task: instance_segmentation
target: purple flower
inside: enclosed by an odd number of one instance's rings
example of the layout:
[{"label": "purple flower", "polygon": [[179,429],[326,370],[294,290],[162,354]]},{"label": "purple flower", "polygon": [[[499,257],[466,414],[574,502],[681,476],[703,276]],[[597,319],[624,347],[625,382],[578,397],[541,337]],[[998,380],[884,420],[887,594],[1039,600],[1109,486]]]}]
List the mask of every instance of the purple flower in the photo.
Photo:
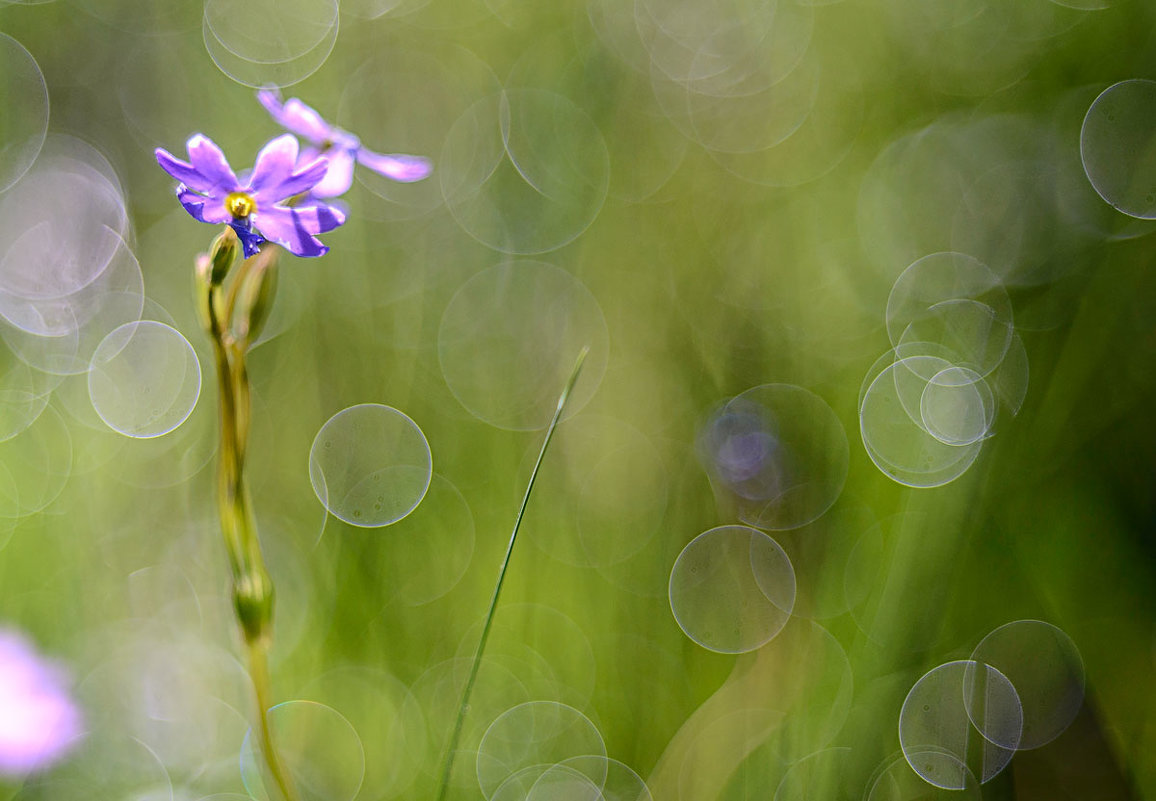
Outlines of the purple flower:
[{"label": "purple flower", "polygon": [[311,190],[315,197],[334,197],[345,193],[351,187],[354,161],[390,179],[401,182],[413,182],[426,178],[432,170],[430,162],[422,157],[398,154],[379,154],[362,147],[358,138],[352,134],[329,124],[312,108],[294,97],[283,103],[276,90],[262,90],[258,92],[258,99],[278,124],[308,141],[313,146],[302,153],[302,160],[324,154],[329,160],[328,174]]},{"label": "purple flower", "polygon": [[245,258],[254,255],[266,240],[277,243],[299,256],[321,256],[329,250],[315,236],[341,226],[346,217],[340,210],[316,201],[293,207],[280,204],[310,191],[326,176],[329,161],[321,156],[298,167],[298,142],[293,136],[286,134],[273,139],[261,149],[251,172],[242,181],[235,175],[219,147],[204,135],[197,133],[187,141],[188,163],[176,158],[162,148],[155,150],[159,165],[181,183],[176,190],[178,198],[188,213],[201,222],[230,225],[243,243]]},{"label": "purple flower", "polygon": [[753,501],[771,501],[780,496],[786,488],[787,457],[777,435],[777,426],[769,410],[760,405],[741,398],[734,398],[714,412],[697,437],[697,446],[701,460],[714,481],[741,498]]},{"label": "purple flower", "polygon": [[15,632],[0,630],[0,774],[21,775],[44,768],[62,757],[83,733],[80,713],[68,694],[64,677],[56,667],[42,659],[25,639]]}]

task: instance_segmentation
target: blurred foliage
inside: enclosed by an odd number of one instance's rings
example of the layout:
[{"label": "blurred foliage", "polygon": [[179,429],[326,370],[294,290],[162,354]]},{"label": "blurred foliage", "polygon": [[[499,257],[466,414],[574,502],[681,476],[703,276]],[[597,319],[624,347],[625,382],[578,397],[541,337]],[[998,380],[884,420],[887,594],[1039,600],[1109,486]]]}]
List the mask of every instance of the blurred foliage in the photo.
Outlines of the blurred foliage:
[{"label": "blurred foliage", "polygon": [[[370,149],[430,156],[436,172],[424,185],[392,186],[363,171],[347,196],[349,223],[323,237],[333,251],[320,260],[285,259],[268,338],[250,355],[255,410],[248,472],[278,601],[272,668],[277,697],[325,703],[345,716],[365,749],[366,777],[358,799],[430,799],[464,675],[545,420],[507,431],[475,417],[461,401],[554,397],[593,323],[556,338],[542,327],[590,294],[606,323],[584,376],[587,405],[563,425],[520,537],[457,763],[454,797],[478,797],[471,752],[496,716],[524,700],[559,701],[581,710],[601,731],[608,755],[638,771],[658,800],[772,798],[789,765],[826,746],[852,749],[840,770],[849,798],[866,798],[877,770],[898,752],[897,721],[906,692],[931,667],[968,656],[988,631],[1015,619],[1045,619],[1077,644],[1088,676],[1085,704],[1069,730],[1045,748],[1022,752],[981,793],[986,799],[1156,799],[1156,561],[1154,476],[1156,349],[1152,229],[1116,213],[1090,190],[1079,161],[1079,125],[1096,94],[1119,79],[1156,77],[1156,5],[1140,0],[1105,0],[1089,11],[1040,0],[846,0],[824,4],[626,1],[527,3],[473,0],[345,1],[335,46],[316,73],[282,90],[356,133]],[[36,57],[49,91],[49,133],[78,137],[106,156],[122,182],[152,318],[173,324],[195,347],[205,379],[197,409],[181,429],[155,440],[127,440],[94,419],[83,375],[66,377],[43,414],[66,425],[72,451],[60,494],[41,511],[0,524],[0,615],[69,669],[92,732],[72,759],[24,790],[10,782],[4,798],[169,798],[245,792],[236,766],[249,713],[214,506],[212,365],[190,296],[193,260],[216,233],[185,215],[152,155],[158,145],[178,154],[193,131],[215,138],[239,170],[277,130],[247,87],[225,76],[207,55],[200,4],[121,0],[0,3],[0,28]],[[844,426],[851,451],[838,526],[772,534],[794,560],[810,532],[854,545],[876,520],[889,532],[881,581],[901,596],[871,622],[843,607],[817,624],[797,615],[777,638],[749,655],[713,654],[684,636],[671,613],[666,583],[681,548],[708,528],[738,522],[697,458],[695,440],[709,413],[727,398],[765,383],[796,383],[823,398]],[[889,348],[884,309],[895,278],[920,255],[967,248],[1004,279],[1031,369],[1025,402],[963,476],[941,488],[913,489],[889,480],[866,455],[859,432],[858,395],[869,365]],[[399,408],[423,430],[433,454],[434,484],[412,518],[382,529],[355,528],[325,514],[308,480],[312,439],[334,413],[361,402]],[[710,61],[746,48],[758,59],[797,48],[819,83],[797,132],[764,149],[796,96],[720,83]],[[462,314],[485,325],[438,343],[444,313],[466,281],[509,259],[548,262],[581,284],[487,284]],[[297,723],[320,739],[302,752],[349,772],[348,732],[327,712]],[[252,40],[279,30],[273,3],[215,4]],[[801,594],[816,580],[839,596],[848,558],[835,547],[796,572]],[[495,119],[525,138],[522,165],[503,161]],[[20,475],[37,455],[0,444],[5,470]],[[725,21],[768,24],[767,39],[745,42]],[[800,25],[781,34],[764,18],[773,10]],[[502,162],[479,196],[487,158]],[[648,38],[665,13],[670,41]]]}]

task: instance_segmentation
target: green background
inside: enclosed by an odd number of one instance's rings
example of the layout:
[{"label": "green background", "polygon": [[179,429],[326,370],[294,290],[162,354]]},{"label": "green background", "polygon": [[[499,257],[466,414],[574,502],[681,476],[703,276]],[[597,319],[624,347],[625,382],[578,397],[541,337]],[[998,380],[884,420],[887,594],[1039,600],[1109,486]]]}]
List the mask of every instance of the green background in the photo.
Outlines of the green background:
[{"label": "green background", "polygon": [[[1086,11],[1035,0],[945,3],[847,0],[805,8],[834,99],[794,151],[758,153],[738,166],[710,154],[656,98],[627,3],[431,1],[365,20],[346,2],[335,48],[317,73],[283,91],[355,131],[369,148],[431,157],[430,187],[379,197],[365,171],[347,196],[349,223],[322,237],[333,251],[319,260],[284,259],[272,337],[251,353],[255,419],[248,473],[279,599],[272,667],[276,697],[326,703],[356,728],[369,767],[358,798],[431,799],[464,668],[473,648],[542,431],[503,431],[471,415],[453,395],[439,364],[438,333],[444,310],[466,280],[509,258],[549,262],[583,283],[600,307],[607,330],[578,386],[590,401],[561,429],[520,535],[462,745],[469,751],[495,716],[524,699],[570,703],[598,725],[609,755],[639,772],[658,799],[772,798],[789,764],[824,746],[852,749],[828,798],[866,798],[876,769],[898,751],[897,716],[908,689],[930,667],[966,657],[987,632],[1013,619],[1046,619],[1074,639],[1087,669],[1086,702],[1072,726],[1050,746],[1021,753],[981,793],[987,799],[1156,799],[1153,405],[1156,295],[1151,238],[1092,194],[1079,163],[1079,127],[1091,100],[1114,81],[1154,76],[1156,5],[1129,0]],[[51,105],[49,132],[85,139],[108,158],[123,182],[147,294],[197,349],[206,380],[196,412],[180,430],[156,440],[132,441],[75,419],[84,379],[69,378],[51,404],[72,435],[72,467],[60,495],[41,512],[13,521],[0,554],[0,619],[27,632],[70,672],[93,734],[27,798],[168,798],[244,792],[236,765],[249,704],[227,601],[227,567],[214,516],[212,364],[190,300],[192,259],[216,234],[181,211],[152,149],[183,155],[183,140],[199,130],[219,143],[239,170],[278,129],[247,88],[221,73],[204,50],[200,4],[60,0],[40,5],[0,4],[0,30],[24,44],[43,70]],[[704,530],[736,521],[695,456],[696,431],[724,399],[764,383],[794,383],[822,396],[846,429],[851,455],[839,522],[777,537],[788,551],[810,540],[821,556],[800,578],[840,593],[847,553],[813,538],[852,544],[879,520],[893,533],[882,576],[901,593],[871,637],[848,611],[820,621],[848,660],[812,652],[814,624],[800,617],[755,654],[713,654],[687,639],[671,616],[666,581],[680,549]],[[892,282],[913,259],[949,247],[944,220],[961,196],[953,179],[989,188],[962,195],[991,235],[982,254],[1005,278],[1031,368],[1026,399],[962,477],[943,488],[911,489],[888,480],[864,453],[856,400],[867,369],[889,346],[883,313]],[[402,409],[426,434],[439,480],[413,517],[391,527],[363,530],[326,517],[309,484],[309,446],[329,416],[360,402]],[[560,116],[536,133],[534,158],[583,208],[555,215],[504,175],[491,187],[510,219],[483,218],[472,236],[437,196],[493,138],[450,132],[459,116],[501,88],[554,92],[535,96]],[[547,411],[577,353],[531,340],[521,361],[503,350],[500,332],[469,374],[476,397],[501,399],[520,386],[547,389]],[[348,727],[328,712],[298,709],[284,736],[315,736],[303,749],[328,782],[352,773]],[[776,110],[732,98],[703,113],[723,136],[747,137]],[[513,285],[488,324],[551,317],[532,290]],[[228,18],[254,38],[277,27],[257,4],[236,3]],[[589,567],[567,538],[580,532],[628,559]],[[946,131],[954,144],[877,162],[892,144]],[[488,245],[541,234],[561,245],[544,253],[505,253]],[[753,13],[757,4],[686,4],[707,21]],[[456,798],[478,797],[469,753],[458,762]],[[19,472],[28,454],[0,445],[4,467]],[[590,23],[608,8],[617,48]],[[592,463],[613,472],[591,489]],[[766,722],[767,708],[800,725]],[[568,430],[592,436],[591,453]],[[999,238],[1010,219],[1019,239]]]}]

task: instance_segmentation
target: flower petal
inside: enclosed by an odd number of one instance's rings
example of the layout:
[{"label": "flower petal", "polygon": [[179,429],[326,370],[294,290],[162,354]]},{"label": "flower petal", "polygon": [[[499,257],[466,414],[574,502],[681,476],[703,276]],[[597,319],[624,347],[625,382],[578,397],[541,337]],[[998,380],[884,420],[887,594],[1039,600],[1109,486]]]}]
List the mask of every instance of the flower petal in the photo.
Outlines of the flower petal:
[{"label": "flower petal", "polygon": [[298,158],[299,144],[292,134],[283,134],[268,142],[258,153],[254,167],[247,184],[255,198],[259,196],[268,202],[280,201],[296,193],[281,194],[280,189],[293,173]]},{"label": "flower petal", "polygon": [[314,201],[308,205],[293,207],[274,206],[261,209],[253,215],[259,228],[271,218],[275,219],[273,224],[291,225],[313,236],[330,231],[342,225],[346,220],[345,211],[338,205]]},{"label": "flower petal", "polygon": [[352,183],[354,166],[354,154],[347,150],[334,148],[326,152],[329,164],[328,169],[323,179],[312,187],[311,194],[316,197],[322,198],[335,197],[343,194],[348,191]]},{"label": "flower petal", "polygon": [[[266,203],[284,200],[308,191],[324,178],[328,169],[328,159],[324,157],[319,157],[294,172],[276,187],[271,187],[262,191],[261,197]],[[255,191],[254,197],[258,196]]]},{"label": "flower petal", "polygon": [[279,90],[275,89],[263,89],[258,91],[257,98],[264,108],[278,121],[283,109],[283,104]]},{"label": "flower petal", "polygon": [[243,249],[243,258],[249,258],[255,255],[259,252],[259,246],[265,243],[266,239],[258,232],[254,230],[249,219],[241,220],[233,219],[228,223],[233,229],[242,243]]},{"label": "flower petal", "polygon": [[355,152],[360,146],[360,140],[357,136],[339,128],[333,128],[331,132],[331,140],[334,146],[346,150]]},{"label": "flower petal", "polygon": [[233,217],[225,208],[223,201],[219,198],[213,198],[194,193],[183,188],[178,189],[178,199],[189,214],[199,221],[207,223],[217,224],[229,222]]},{"label": "flower petal", "polygon": [[300,223],[311,233],[316,234],[328,232],[342,225],[346,220],[346,213],[339,205],[315,202],[313,204],[292,209]]},{"label": "flower petal", "polygon": [[263,90],[258,93],[258,99],[278,124],[290,131],[309,140],[315,144],[321,144],[331,138],[332,128],[316,111],[295,97],[282,104],[279,95],[276,91]]},{"label": "flower petal", "polygon": [[426,178],[432,172],[432,166],[428,159],[418,156],[399,154],[379,154],[361,147],[357,153],[357,161],[372,170],[384,176],[400,182],[412,182]]},{"label": "flower petal", "polygon": [[321,256],[329,249],[319,241],[308,228],[318,228],[318,220],[309,220],[309,215],[302,214],[306,209],[294,209],[275,206],[261,210],[254,214],[254,223],[266,239],[281,245],[298,256],[309,257]]},{"label": "flower petal", "polygon": [[338,225],[344,224],[349,212],[349,208],[348,204],[339,199],[328,200],[324,203],[316,202],[315,204],[321,206],[325,206],[327,213],[339,220]]},{"label": "flower petal", "polygon": [[175,179],[197,192],[208,193],[215,188],[213,182],[202,175],[190,164],[175,157],[170,153],[162,148],[156,148],[155,155],[157,160],[161,167]]},{"label": "flower petal", "polygon": [[[205,135],[199,133],[193,135],[188,141],[186,145],[191,164],[210,184],[204,191],[208,193],[215,189],[226,193],[236,190],[239,185],[237,179],[220,148]],[[195,186],[190,182],[186,182],[193,189],[201,191],[199,187]]]}]

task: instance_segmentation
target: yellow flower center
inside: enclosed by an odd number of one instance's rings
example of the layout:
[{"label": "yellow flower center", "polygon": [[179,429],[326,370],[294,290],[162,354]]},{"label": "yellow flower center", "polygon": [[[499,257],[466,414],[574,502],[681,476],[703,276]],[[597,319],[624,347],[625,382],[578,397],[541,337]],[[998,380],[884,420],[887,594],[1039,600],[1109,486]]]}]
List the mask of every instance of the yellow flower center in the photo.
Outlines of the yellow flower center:
[{"label": "yellow flower center", "polygon": [[228,195],[225,200],[225,207],[234,218],[239,219],[246,218],[256,210],[256,204],[252,197],[248,194],[243,192],[233,192]]}]

